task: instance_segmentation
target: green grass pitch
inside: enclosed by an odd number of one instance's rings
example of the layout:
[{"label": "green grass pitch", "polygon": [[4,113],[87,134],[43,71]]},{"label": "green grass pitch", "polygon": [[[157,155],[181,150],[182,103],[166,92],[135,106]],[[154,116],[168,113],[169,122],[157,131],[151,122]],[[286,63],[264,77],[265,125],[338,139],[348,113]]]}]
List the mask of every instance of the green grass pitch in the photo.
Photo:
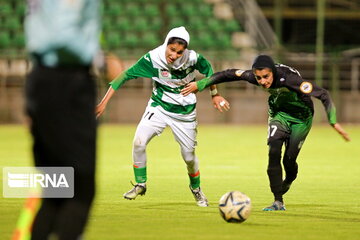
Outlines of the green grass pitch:
[{"label": "green grass pitch", "polygon": [[[133,178],[131,146],[136,125],[103,125],[99,129],[97,172],[97,192],[85,236],[88,240],[125,239],[169,239],[173,240],[192,239],[216,240],[225,239],[262,240],[268,239],[287,240],[333,240],[360,239],[360,126],[344,125],[353,140],[347,144],[331,127],[323,125],[315,125],[309,135],[298,158],[299,174],[291,189],[285,196],[286,212],[264,212],[260,210],[271,203],[273,199],[266,174],[267,157],[266,134],[267,128],[266,124],[257,126],[237,125],[228,126],[220,125],[200,125],[198,129],[198,146],[196,151],[200,162],[202,188],[209,200],[210,206],[206,208],[197,207],[188,188],[188,179],[185,165],[180,156],[179,148],[168,128],[161,136],[155,138],[148,146],[148,191],[145,196],[140,196],[134,201],[124,200],[121,195],[131,188],[130,182]],[[25,126],[0,126],[0,166],[31,166],[31,140]],[[253,207],[251,216],[246,222],[239,224],[226,223],[220,216],[217,205],[221,195],[230,190],[238,190],[247,194],[252,200]],[[25,199],[11,199],[1,197],[0,208],[0,239],[9,239]]]}]

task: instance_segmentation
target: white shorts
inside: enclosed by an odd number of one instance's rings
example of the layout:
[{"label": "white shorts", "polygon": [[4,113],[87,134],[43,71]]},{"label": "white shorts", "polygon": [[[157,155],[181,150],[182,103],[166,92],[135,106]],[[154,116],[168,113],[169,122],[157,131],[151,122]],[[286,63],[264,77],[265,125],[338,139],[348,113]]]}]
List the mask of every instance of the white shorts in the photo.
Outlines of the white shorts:
[{"label": "white shorts", "polygon": [[162,133],[166,126],[170,127],[174,135],[175,139],[181,146],[182,150],[189,151],[194,151],[197,144],[196,138],[197,134],[197,120],[188,122],[173,118],[167,115],[162,112],[156,107],[148,106],[145,111],[139,124],[137,128],[136,135],[141,135],[142,125],[152,129],[156,135],[160,135]]}]

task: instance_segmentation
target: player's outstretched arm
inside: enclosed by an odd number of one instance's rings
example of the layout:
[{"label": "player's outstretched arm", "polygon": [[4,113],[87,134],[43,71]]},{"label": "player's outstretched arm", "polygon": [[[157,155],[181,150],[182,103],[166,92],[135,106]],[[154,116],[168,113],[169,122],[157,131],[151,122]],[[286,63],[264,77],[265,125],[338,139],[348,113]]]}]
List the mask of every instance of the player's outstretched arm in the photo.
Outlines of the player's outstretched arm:
[{"label": "player's outstretched arm", "polygon": [[[211,77],[208,77],[200,80],[196,82],[189,83],[184,89],[182,89],[181,93],[185,96],[191,93],[195,93],[199,91],[201,91],[210,86],[225,82],[239,81],[244,80],[252,83],[251,81],[253,77],[248,73],[243,76],[244,74],[242,73],[250,72],[251,74],[251,71],[245,71],[238,69],[228,69],[226,70],[214,73]],[[257,82],[254,79],[255,83]]]},{"label": "player's outstretched arm", "polygon": [[207,87],[215,85],[216,84],[212,84],[213,79],[211,78],[215,75],[211,75],[213,76],[211,77],[204,78],[196,82],[191,82],[186,85],[181,91],[181,94],[185,96],[189,95],[191,93],[196,93],[203,90]]},{"label": "player's outstretched arm", "polygon": [[192,82],[188,83],[181,91],[181,94],[185,96],[189,95],[191,93],[196,93],[198,92],[198,88],[196,82]]},{"label": "player's outstretched arm", "polygon": [[332,125],[335,130],[343,137],[345,141],[349,141],[351,140],[347,132],[345,132],[345,131],[339,123],[336,123]]},{"label": "player's outstretched arm", "polygon": [[[327,113],[328,120],[331,126],[342,136],[345,141],[350,141],[350,137],[349,136],[337,121],[336,114],[336,109],[334,105],[330,95],[328,91],[325,89],[318,86],[314,83],[309,82],[307,81],[303,81],[302,79],[299,81],[297,81],[298,86],[294,89],[302,93],[309,94],[309,95],[317,98],[320,99]],[[299,75],[298,78],[300,78]]]},{"label": "player's outstretched arm", "polygon": [[100,117],[103,113],[104,112],[108,102],[111,98],[115,92],[115,90],[110,86],[107,92],[99,104],[97,105],[95,110],[96,118]]}]

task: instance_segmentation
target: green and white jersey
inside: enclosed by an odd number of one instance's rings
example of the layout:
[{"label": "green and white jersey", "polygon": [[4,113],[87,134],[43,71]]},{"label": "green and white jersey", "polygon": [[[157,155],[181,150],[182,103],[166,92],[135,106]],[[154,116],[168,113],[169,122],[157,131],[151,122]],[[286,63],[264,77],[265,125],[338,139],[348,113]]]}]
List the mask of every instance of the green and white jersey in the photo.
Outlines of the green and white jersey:
[{"label": "green and white jersey", "polygon": [[214,73],[210,63],[201,55],[192,50],[187,50],[187,59],[181,67],[174,69],[160,60],[158,48],[149,52],[142,57],[131,67],[110,83],[111,87],[115,90],[119,89],[126,81],[140,77],[151,78],[153,82],[153,89],[151,98],[149,102],[149,106],[156,107],[165,114],[177,119],[184,121],[192,121],[196,120],[196,94],[190,94],[187,96],[183,96],[180,92],[183,87],[188,83],[195,80],[196,70],[208,77]]}]

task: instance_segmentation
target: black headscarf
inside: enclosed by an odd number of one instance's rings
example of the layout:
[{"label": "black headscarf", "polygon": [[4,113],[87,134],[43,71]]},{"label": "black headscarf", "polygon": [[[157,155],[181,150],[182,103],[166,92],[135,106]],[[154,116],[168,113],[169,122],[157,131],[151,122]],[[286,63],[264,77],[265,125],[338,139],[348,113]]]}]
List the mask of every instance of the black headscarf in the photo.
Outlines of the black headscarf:
[{"label": "black headscarf", "polygon": [[276,79],[277,72],[276,71],[275,64],[273,60],[270,56],[266,55],[260,55],[256,57],[252,66],[252,69],[260,69],[267,68],[271,69],[274,75],[274,79]]}]

